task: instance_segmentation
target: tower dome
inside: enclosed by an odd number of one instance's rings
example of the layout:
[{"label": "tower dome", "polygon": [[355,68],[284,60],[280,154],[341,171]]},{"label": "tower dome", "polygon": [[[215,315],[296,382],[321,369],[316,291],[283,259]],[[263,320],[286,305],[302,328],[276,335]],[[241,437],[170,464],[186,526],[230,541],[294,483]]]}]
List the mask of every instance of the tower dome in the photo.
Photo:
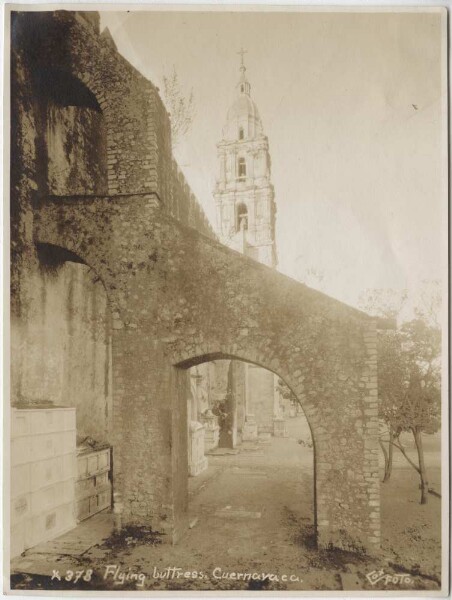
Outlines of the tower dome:
[{"label": "tower dome", "polygon": [[246,68],[243,62],[243,55],[240,69],[241,73],[240,79],[236,87],[236,98],[228,111],[225,125],[223,129],[223,139],[230,140],[252,139],[263,135],[263,131],[261,119],[256,105],[250,96],[250,91],[251,87],[246,76]]}]

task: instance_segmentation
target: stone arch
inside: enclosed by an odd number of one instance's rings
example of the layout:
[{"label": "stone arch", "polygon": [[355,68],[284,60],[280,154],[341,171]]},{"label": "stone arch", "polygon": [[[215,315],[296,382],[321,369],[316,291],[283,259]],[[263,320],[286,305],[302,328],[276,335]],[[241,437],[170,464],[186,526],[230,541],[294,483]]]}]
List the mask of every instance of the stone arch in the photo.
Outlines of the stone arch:
[{"label": "stone arch", "polygon": [[263,330],[258,337],[240,341],[240,345],[236,344],[230,344],[219,336],[210,336],[216,338],[203,343],[209,336],[208,332],[200,332],[194,338],[194,345],[199,351],[188,350],[182,345],[172,351],[169,357],[174,368],[186,369],[211,360],[221,359],[238,360],[258,366],[282,378],[295,395],[299,399],[310,428],[313,441],[317,439],[317,446],[321,452],[322,447],[315,430],[320,424],[319,414],[316,404],[318,393],[314,385],[308,398],[303,384],[306,378],[309,386],[310,381],[307,366],[300,362],[300,356],[294,356],[293,362],[285,361],[278,357],[278,353],[269,349],[269,345],[275,341],[270,331]]},{"label": "stone arch", "polygon": [[[42,204],[35,234],[41,241],[65,246],[84,257],[88,264],[96,265],[122,311],[123,323],[113,335],[114,411],[117,416],[115,482],[123,497],[125,522],[150,522],[155,529],[168,532],[168,539],[178,540],[185,528],[183,517],[188,496],[186,487],[187,461],[180,458],[186,443],[186,407],[180,401],[179,386],[187,385],[184,371],[176,365],[189,365],[201,357],[237,357],[276,372],[301,400],[315,438],[317,535],[319,546],[349,549],[373,549],[379,546],[378,417],[375,324],[370,318],[185,228],[161,212],[152,197],[140,196],[133,200],[120,197],[114,202],[104,198],[90,198],[80,203],[68,198],[61,202],[50,199]],[[121,246],[113,244],[115,231],[124,232],[124,222],[131,223]],[[92,219],[94,209],[98,218]]]},{"label": "stone arch", "polygon": [[[316,469],[316,429],[317,419],[313,404],[307,401],[303,401],[295,391],[295,381],[291,383],[290,375],[286,373],[284,368],[276,370],[262,358],[260,353],[250,349],[249,353],[232,354],[219,351],[212,351],[187,358],[173,364],[174,368],[180,370],[186,370],[192,367],[215,360],[231,360],[238,361],[255,365],[268,371],[281,378],[294,394],[302,407],[304,415],[308,424],[311,436],[313,447],[313,468],[312,472],[313,480],[313,506],[314,528],[317,539],[317,508]],[[178,360],[175,356],[172,360]]]},{"label": "stone arch", "polygon": [[68,69],[37,64],[32,67],[32,77],[36,98],[40,99],[41,106],[38,115],[41,123],[38,147],[41,167],[38,168],[38,176],[41,180],[41,186],[48,194],[58,196],[103,194],[107,192],[107,125],[104,113],[95,95],[82,79],[76,76]]},{"label": "stone arch", "polygon": [[[105,116],[107,129],[108,183],[108,193],[112,195],[155,191],[165,198],[169,198],[170,192],[169,175],[163,167],[162,158],[171,161],[171,137],[169,116],[154,84],[142,76],[120,55],[112,51],[111,43],[106,36],[94,37],[87,35],[85,30],[81,37],[78,23],[73,25],[70,36],[74,43],[70,45],[71,58],[69,62],[72,74],[81,80],[94,94]],[[119,73],[118,78],[112,79],[111,72]],[[86,52],[92,53],[90,60],[86,60]],[[155,159],[158,151],[159,160]]]},{"label": "stone arch", "polygon": [[[57,256],[85,264],[93,270],[105,289],[113,320],[113,328],[119,328],[123,326],[116,287],[116,279],[117,273],[110,268],[108,259],[110,248],[108,244],[97,245],[94,241],[98,233],[95,221],[90,218],[90,208],[101,199],[93,196],[81,200],[76,197],[52,198],[41,201],[41,211],[45,208],[52,210],[52,216],[48,222],[46,218],[35,221],[34,240],[36,247],[47,248],[48,252],[53,253]],[[56,215],[61,211],[65,212],[67,225],[71,223],[67,230],[63,230],[57,223]],[[84,224],[81,228],[81,219]]]},{"label": "stone arch", "polygon": [[106,295],[109,306],[111,307],[112,302],[110,290],[107,287],[103,278],[98,272],[95,265],[90,264],[78,251],[71,250],[65,245],[60,245],[44,242],[37,242],[36,245],[37,254],[40,264],[44,264],[51,269],[65,262],[72,262],[84,265],[93,271],[95,282],[99,281],[101,283]]},{"label": "stone arch", "polygon": [[[33,70],[50,68],[67,74],[81,82],[94,96],[105,120],[106,130],[107,193],[111,196],[154,193],[164,205],[169,201],[171,190],[171,172],[165,166],[171,159],[171,134],[169,117],[155,85],[146,79],[125,59],[117,52],[111,36],[100,34],[98,20],[69,10],[38,13],[14,12],[12,25],[14,37],[12,60],[16,74],[21,73],[17,78],[26,94],[30,94],[30,84]],[[44,149],[42,110],[31,104],[28,111],[39,135],[36,145]],[[31,165],[41,194],[48,193],[40,174],[45,172],[47,164],[46,155],[41,152],[43,158],[32,161],[40,164]]]},{"label": "stone arch", "polygon": [[117,304],[111,290],[106,283],[106,279],[99,268],[99,264],[92,260],[77,248],[71,243],[65,244],[55,240],[55,243],[44,241],[39,241],[35,242],[38,264],[46,267],[51,270],[55,269],[65,262],[71,262],[83,265],[89,268],[94,273],[93,283],[100,283],[105,294],[112,324],[113,329],[122,326],[117,308]]},{"label": "stone arch", "polygon": [[247,205],[243,202],[240,202],[236,208],[236,230],[238,231],[242,229],[247,230],[249,225],[248,221],[249,217]]},{"label": "stone arch", "polygon": [[111,313],[108,295],[104,283],[94,270],[79,256],[67,249],[46,244],[36,244],[37,267],[29,276],[30,295],[28,305],[27,322],[24,328],[18,320],[11,323],[16,335],[25,342],[17,349],[16,360],[19,364],[14,373],[12,392],[13,398],[21,402],[51,401],[58,405],[76,408],[77,432],[84,437],[89,436],[96,440],[110,441],[113,427],[113,407],[111,352]]},{"label": "stone arch", "polygon": [[[102,73],[96,70],[92,71],[86,69],[77,68],[77,62],[72,62],[73,70],[72,68],[73,76],[83,83],[86,87],[93,95],[105,119],[105,129],[106,145],[105,152],[106,163],[113,155],[117,157],[116,146],[114,142],[114,133],[118,125],[115,120],[114,112],[110,105],[109,96],[105,91],[105,84],[102,80]],[[113,191],[118,183],[117,174],[115,169],[107,168],[106,172],[107,178],[107,186],[106,193]]]},{"label": "stone arch", "polygon": [[38,66],[33,71],[35,89],[41,95],[45,94],[59,105],[88,107],[100,112],[101,108],[95,95],[87,85],[83,81],[82,77],[77,77],[68,70],[56,68]]},{"label": "stone arch", "polygon": [[284,380],[284,381],[297,397],[302,407],[311,431],[312,438],[315,446],[315,424],[316,419],[313,404],[308,402],[303,402],[296,392],[295,382],[291,382],[290,373],[286,373],[284,368],[276,370],[270,363],[262,359],[261,353],[250,351],[250,354],[244,353],[236,354],[219,351],[214,351],[187,358],[185,358],[173,364],[174,368],[185,369],[207,362],[218,360],[232,360],[239,361],[255,365],[273,373]]}]

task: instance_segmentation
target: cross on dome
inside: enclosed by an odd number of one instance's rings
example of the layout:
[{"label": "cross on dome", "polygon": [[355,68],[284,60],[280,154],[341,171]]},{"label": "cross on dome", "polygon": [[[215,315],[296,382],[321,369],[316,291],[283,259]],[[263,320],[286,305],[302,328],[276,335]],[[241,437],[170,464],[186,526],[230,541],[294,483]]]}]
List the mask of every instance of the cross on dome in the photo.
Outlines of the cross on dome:
[{"label": "cross on dome", "polygon": [[246,68],[244,64],[244,54],[248,53],[248,51],[242,47],[239,52],[236,53],[240,55],[241,55],[241,71],[242,69],[246,70]]},{"label": "cross on dome", "polygon": [[246,69],[244,62],[244,55],[249,52],[242,47],[238,53],[241,57],[241,63],[240,67],[241,75],[239,83],[238,88],[241,94],[245,94],[250,95],[250,85],[245,75]]}]

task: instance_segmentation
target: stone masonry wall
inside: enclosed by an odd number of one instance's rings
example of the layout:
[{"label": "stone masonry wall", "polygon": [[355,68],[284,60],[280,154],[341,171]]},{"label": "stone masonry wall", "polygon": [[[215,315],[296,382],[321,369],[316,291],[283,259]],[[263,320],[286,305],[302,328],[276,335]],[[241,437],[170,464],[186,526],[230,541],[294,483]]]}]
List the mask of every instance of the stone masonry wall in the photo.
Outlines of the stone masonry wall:
[{"label": "stone masonry wall", "polygon": [[[109,36],[99,36],[97,14],[57,11],[37,13],[12,13],[11,82],[11,153],[14,158],[11,168],[12,308],[17,313],[27,305],[26,270],[36,270],[36,258],[32,236],[33,205],[40,196],[91,194],[107,192],[120,195],[154,192],[166,210],[176,218],[212,237],[213,231],[171,155],[171,137],[169,117],[155,86],[147,80],[118,53]],[[80,107],[56,107],[54,99],[49,103],[48,92],[57,83],[64,89],[65,84],[86,86],[85,103],[95,103],[99,110],[86,109],[84,114]],[[92,148],[89,143],[94,128],[98,147]],[[99,182],[106,180],[106,190],[99,189]],[[84,129],[79,130],[84,118],[86,122]],[[66,164],[60,162],[67,152]],[[78,97],[69,101],[75,103],[81,101]],[[91,184],[97,181],[97,189]]]},{"label": "stone masonry wall", "polygon": [[175,160],[172,160],[172,174],[171,197],[169,209],[170,214],[176,219],[185,225],[189,226],[209,237],[217,240],[217,237],[199,202],[191,190]]},{"label": "stone masonry wall", "polygon": [[66,106],[56,106],[52,103],[47,104],[45,143],[48,158],[47,175],[47,184],[50,194],[63,196],[68,194],[81,195],[86,195],[94,193],[107,193],[107,176],[105,143],[105,133],[102,113],[86,107]]},{"label": "stone masonry wall", "polygon": [[[105,288],[112,319],[112,362],[114,473],[115,489],[123,494],[126,522],[148,523],[177,540],[186,526],[187,482],[186,429],[186,368],[213,359],[237,359],[254,363],[279,375],[300,399],[312,430],[316,461],[316,522],[319,546],[375,550],[379,547],[378,415],[376,369],[376,336],[373,322],[363,314],[310,289],[218,244],[204,225],[197,225],[207,236],[192,228],[201,221],[192,196],[182,181],[176,190],[168,116],[156,88],[119,55],[108,36],[98,36],[97,20],[69,12],[15,14],[13,26],[12,97],[12,311],[22,329],[35,300],[34,276],[40,271],[36,247],[44,244],[72,260],[87,264]],[[82,83],[94,95],[103,116],[106,133],[107,194],[52,196],[48,187],[45,113],[35,83],[43,73],[63,73]]]},{"label": "stone masonry wall", "polygon": [[[83,372],[90,367],[84,363],[89,353],[71,352],[71,348],[82,346],[86,332],[76,325],[70,343],[63,337],[54,335],[62,327],[71,328],[70,318],[57,311],[42,320],[43,298],[57,306],[65,306],[70,289],[54,273],[51,279],[44,274],[33,236],[35,206],[43,196],[65,197],[109,192],[124,195],[132,192],[156,191],[165,209],[183,222],[212,236],[212,229],[171,155],[170,126],[168,116],[155,87],[118,54],[110,37],[99,35],[99,18],[97,13],[78,13],[58,11],[45,13],[14,13],[12,20],[12,46],[11,219],[11,304],[13,317],[12,346],[20,351],[12,366],[12,401],[32,401],[38,392],[41,398],[58,402],[75,400],[80,416],[86,406],[104,402],[104,393],[80,393],[75,399],[72,384],[63,365],[71,365],[69,372]],[[64,384],[57,393],[45,376],[33,395],[27,381],[35,380],[35,374],[47,372],[42,367],[43,348],[60,357],[54,380]],[[102,356],[109,353],[101,335],[97,339],[95,364],[98,381],[107,381],[111,374]],[[98,304],[96,319],[92,320],[92,332],[101,331],[108,317],[105,301],[102,310]],[[83,314],[93,297],[89,290],[75,314]],[[109,429],[106,421],[88,432]],[[41,338],[33,333],[40,330]],[[85,421],[79,416],[78,425]],[[77,270],[83,265],[72,265]],[[51,348],[46,346],[51,339]]]},{"label": "stone masonry wall", "polygon": [[185,496],[183,468],[172,459],[171,440],[180,436],[170,415],[186,410],[186,395],[180,395],[172,371],[217,358],[235,358],[258,364],[283,378],[301,401],[313,435],[316,459],[316,508],[319,545],[334,545],[349,549],[376,549],[379,543],[378,416],[376,370],[376,341],[374,323],[365,315],[230,250],[171,219],[160,210],[158,200],[151,195],[113,200],[109,197],[43,202],[36,236],[41,242],[66,247],[93,267],[105,284],[113,310],[113,378],[116,481],[123,493],[128,520],[146,519],[169,532],[179,531],[186,515],[174,512],[176,488],[181,499]]}]

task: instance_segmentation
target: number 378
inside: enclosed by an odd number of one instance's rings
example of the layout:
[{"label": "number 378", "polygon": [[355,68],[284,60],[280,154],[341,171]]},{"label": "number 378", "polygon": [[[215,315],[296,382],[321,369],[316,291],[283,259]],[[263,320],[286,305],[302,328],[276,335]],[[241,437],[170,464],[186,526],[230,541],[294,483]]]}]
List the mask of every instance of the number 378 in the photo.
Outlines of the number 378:
[{"label": "number 378", "polygon": [[57,579],[59,581],[64,580],[64,581],[76,583],[80,580],[87,582],[91,581],[93,571],[91,568],[86,570],[77,570],[73,571],[67,569],[65,573],[60,574],[59,570],[54,570],[52,575],[51,580]]}]

